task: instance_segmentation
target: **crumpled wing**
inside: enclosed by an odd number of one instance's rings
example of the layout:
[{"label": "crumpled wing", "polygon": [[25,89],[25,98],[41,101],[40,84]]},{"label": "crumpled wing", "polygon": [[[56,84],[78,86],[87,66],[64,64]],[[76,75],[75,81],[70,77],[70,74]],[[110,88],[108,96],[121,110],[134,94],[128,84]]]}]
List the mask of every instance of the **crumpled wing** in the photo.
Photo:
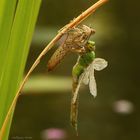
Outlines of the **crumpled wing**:
[{"label": "crumpled wing", "polygon": [[102,70],[107,67],[108,64],[107,61],[101,58],[95,58],[91,65],[89,67],[89,73],[90,71],[89,77],[90,81],[89,79],[89,86],[90,92],[95,98],[97,95],[97,87],[95,78],[94,73],[94,69],[98,71]]},{"label": "crumpled wing", "polygon": [[93,62],[93,66],[95,70],[99,71],[102,70],[107,67],[108,63],[107,61],[101,58],[95,58]]},{"label": "crumpled wing", "polygon": [[81,75],[83,75],[82,82],[83,83],[86,85],[90,84],[89,83],[90,71],[90,66],[88,66],[85,70],[83,74]]},{"label": "crumpled wing", "polygon": [[57,65],[57,64],[61,63],[60,62],[68,52],[68,50],[65,46],[65,44],[58,47],[58,48],[54,53],[48,62],[47,68],[48,66],[48,71],[50,71],[54,69]]},{"label": "crumpled wing", "polygon": [[90,92],[95,98],[97,95],[97,87],[95,78],[94,73],[94,69],[92,69],[92,71],[90,73],[89,80],[90,78],[89,82],[89,86]]},{"label": "crumpled wing", "polygon": [[94,75],[94,70],[93,63],[91,63],[85,70],[83,74],[82,82],[86,85],[90,84],[89,85],[90,92],[95,98],[97,95],[97,90],[96,81]]}]

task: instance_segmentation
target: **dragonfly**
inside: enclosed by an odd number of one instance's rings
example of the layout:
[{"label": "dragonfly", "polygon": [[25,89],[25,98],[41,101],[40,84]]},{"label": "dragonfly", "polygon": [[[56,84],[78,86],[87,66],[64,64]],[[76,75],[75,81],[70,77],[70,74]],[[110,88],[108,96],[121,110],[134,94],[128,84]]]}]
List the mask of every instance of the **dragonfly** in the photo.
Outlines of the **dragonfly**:
[{"label": "dragonfly", "polygon": [[50,71],[54,69],[61,61],[64,57],[65,56],[70,52],[78,53],[79,54],[85,52],[85,45],[89,39],[91,35],[95,33],[95,30],[85,25],[81,25],[83,26],[75,27],[73,28],[68,31],[63,35],[59,41],[60,46],[57,49],[51,57],[49,61],[48,62],[48,66],[47,64],[48,71]]},{"label": "dragonfly", "polygon": [[97,95],[97,87],[95,78],[94,73],[95,70],[99,71],[102,70],[107,67],[108,63],[107,61],[101,58],[96,58],[95,53],[95,42],[89,40],[85,46],[85,52],[79,55],[79,58],[78,58],[76,63],[73,68],[72,73],[73,80],[72,89],[72,94],[71,109],[71,113],[70,118],[72,126],[75,128],[75,129],[77,133],[77,129],[78,105],[78,99],[79,99],[78,95],[79,89],[82,83],[86,84],[84,85],[89,85],[90,92],[95,98]]},{"label": "dragonfly", "polygon": [[78,95],[81,84],[82,83],[87,84],[85,85],[89,84],[90,91],[93,96],[96,96],[97,94],[97,90],[96,83],[94,75],[94,70],[100,71],[100,70],[104,69],[107,65],[107,61],[101,58],[96,58],[95,55],[95,42],[89,40],[90,36],[95,33],[95,30],[85,25],[82,25],[82,26],[75,28],[70,29],[67,33],[64,34],[60,40],[60,45],[58,48],[51,57],[49,61],[47,66],[49,71],[53,70],[69,52],[73,52],[78,54],[79,56],[76,63],[73,68],[72,71],[72,77],[73,81],[72,86],[72,90],[71,109],[70,118],[72,126],[75,128],[75,129],[77,133],[77,125],[78,107],[78,101],[79,103],[78,97],[79,99]]}]

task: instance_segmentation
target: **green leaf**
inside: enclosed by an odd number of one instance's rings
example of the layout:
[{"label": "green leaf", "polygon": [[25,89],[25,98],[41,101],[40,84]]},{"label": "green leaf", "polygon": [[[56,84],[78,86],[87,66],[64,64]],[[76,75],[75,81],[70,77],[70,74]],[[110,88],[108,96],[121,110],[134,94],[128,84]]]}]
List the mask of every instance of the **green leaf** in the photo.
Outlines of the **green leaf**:
[{"label": "green leaf", "polygon": [[[12,25],[15,11],[16,5],[16,1],[18,0],[11,0],[13,1],[5,0],[1,0],[0,3],[0,81],[1,81],[2,73],[3,65],[5,61],[5,58],[4,58],[6,54],[8,45],[9,37],[10,39],[11,29]],[[1,82],[0,83],[1,85]]]},{"label": "green leaf", "polygon": [[[15,15],[10,33],[10,38],[9,36],[8,42],[3,51],[4,55],[0,57],[1,61],[4,60],[2,67],[1,74],[0,72],[1,77],[0,82],[1,82],[0,87],[0,129],[6,116],[8,110],[15,95],[20,83],[22,79],[23,74],[28,53],[35,25],[40,6],[41,0],[18,0],[17,4],[17,8],[15,10]],[[9,120],[9,123],[6,129],[5,134],[3,140],[9,139],[8,138],[9,128],[11,123]],[[0,41],[3,38],[3,42],[6,39],[2,37],[3,36],[0,36]],[[12,3],[13,1],[14,0],[11,1],[7,0],[7,1]],[[4,17],[1,19],[6,20]],[[3,9],[7,8],[8,7],[4,7]],[[1,22],[0,25],[2,25]]]}]

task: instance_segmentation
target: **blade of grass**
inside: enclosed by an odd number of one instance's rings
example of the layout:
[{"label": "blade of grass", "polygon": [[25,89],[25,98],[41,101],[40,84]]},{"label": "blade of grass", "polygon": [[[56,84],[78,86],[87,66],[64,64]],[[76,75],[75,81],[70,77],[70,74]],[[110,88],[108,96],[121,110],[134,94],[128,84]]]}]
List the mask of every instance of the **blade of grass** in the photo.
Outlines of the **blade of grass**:
[{"label": "blade of grass", "polygon": [[[16,6],[16,4],[17,0],[11,0],[13,1],[5,0],[1,0],[0,3],[0,87],[2,82],[1,80],[3,71],[3,67],[5,60],[4,58],[6,54],[8,46],[8,42],[11,34],[11,29],[12,25],[15,12]],[[1,116],[2,116],[2,112],[0,112],[0,126],[2,125]],[[10,126],[10,125],[11,124],[9,123],[7,127],[8,130]],[[2,92],[0,92],[0,99],[2,96]],[[8,134],[7,137],[5,135],[6,140],[8,138]],[[10,117],[9,122],[10,122],[11,122],[11,118]]]},{"label": "blade of grass", "polygon": [[[35,24],[37,17],[41,1],[42,0],[19,0],[18,2],[15,16],[11,32],[10,40],[9,41],[7,53],[4,59],[5,59],[5,63],[2,76],[0,89],[1,93],[0,100],[0,114],[2,114],[0,121],[1,123],[0,129],[1,128],[9,107],[16,93],[18,87],[22,78],[26,60],[27,58],[29,47],[32,37],[34,29]],[[6,126],[5,134],[3,138],[2,139],[2,135],[0,136],[0,140],[6,140],[9,132],[9,131]],[[7,122],[10,123],[10,121]],[[0,134],[4,134],[2,133],[0,133]]]},{"label": "blade of grass", "polygon": [[[10,37],[11,29],[13,21],[16,5],[16,1],[18,0],[11,0],[13,1],[5,0],[1,0],[0,3],[0,85],[1,83],[1,79],[2,75],[3,63],[5,62],[4,60],[6,59],[3,59],[6,54],[7,51],[8,43]],[[1,95],[1,91],[0,93]],[[0,115],[1,117],[1,113]]]}]

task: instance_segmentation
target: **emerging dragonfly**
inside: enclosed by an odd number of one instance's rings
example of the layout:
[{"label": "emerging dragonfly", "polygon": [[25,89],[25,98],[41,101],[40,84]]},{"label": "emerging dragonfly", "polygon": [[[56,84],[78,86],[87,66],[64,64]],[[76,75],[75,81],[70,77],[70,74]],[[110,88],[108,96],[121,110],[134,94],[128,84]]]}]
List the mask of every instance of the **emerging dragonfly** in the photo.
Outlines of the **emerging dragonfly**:
[{"label": "emerging dragonfly", "polygon": [[84,83],[85,85],[89,84],[90,91],[93,96],[96,97],[97,93],[96,80],[95,82],[94,71],[95,70],[99,71],[107,67],[107,61],[101,58],[95,58],[95,42],[89,40],[85,46],[85,52],[81,54],[80,55],[77,61],[77,62],[73,68],[72,72],[73,80],[73,87],[72,91],[73,95],[71,103],[71,117],[70,115],[71,122],[73,126],[76,130],[77,132],[77,125],[78,107],[78,93],[81,83]]},{"label": "emerging dragonfly", "polygon": [[107,66],[107,61],[106,61],[103,59],[99,58],[95,58],[95,42],[91,41],[89,41],[90,36],[95,32],[93,29],[85,25],[82,26],[77,28],[73,28],[67,32],[67,33],[62,36],[61,41],[63,40],[63,41],[59,47],[55,52],[50,59],[48,63],[48,69],[49,71],[54,69],[57,64],[60,63],[60,62],[68,52],[74,52],[79,54],[79,58],[78,58],[77,62],[73,68],[72,73],[73,80],[72,89],[72,94],[71,109],[71,113],[70,117],[72,126],[77,130],[77,125],[78,105],[78,93],[81,83],[88,84],[89,84],[90,91],[93,96],[96,96],[97,94],[96,82],[95,79],[94,74],[94,70],[98,70],[99,71],[103,69]]}]

